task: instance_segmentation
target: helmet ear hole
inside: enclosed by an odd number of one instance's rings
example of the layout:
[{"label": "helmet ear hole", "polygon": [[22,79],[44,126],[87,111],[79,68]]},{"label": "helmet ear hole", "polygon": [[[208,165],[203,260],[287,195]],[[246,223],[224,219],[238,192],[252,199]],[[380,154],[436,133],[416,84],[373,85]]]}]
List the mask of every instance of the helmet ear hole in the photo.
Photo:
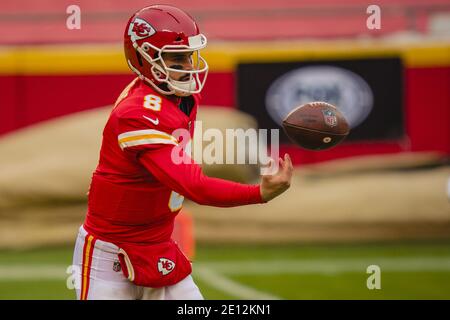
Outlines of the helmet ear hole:
[{"label": "helmet ear hole", "polygon": [[151,69],[150,68],[153,78],[157,81],[159,81],[163,80],[164,77],[163,76],[164,74],[159,70],[158,69],[156,66],[152,66]]}]

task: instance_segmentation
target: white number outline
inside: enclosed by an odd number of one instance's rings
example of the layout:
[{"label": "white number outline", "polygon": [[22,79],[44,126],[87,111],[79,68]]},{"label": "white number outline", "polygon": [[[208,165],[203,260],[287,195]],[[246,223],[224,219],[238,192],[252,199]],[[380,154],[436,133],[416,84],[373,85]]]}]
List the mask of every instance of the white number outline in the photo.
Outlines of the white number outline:
[{"label": "white number outline", "polygon": [[161,105],[162,101],[161,97],[151,94],[144,96],[144,102],[143,104],[144,108],[155,111],[160,111],[161,109]]}]

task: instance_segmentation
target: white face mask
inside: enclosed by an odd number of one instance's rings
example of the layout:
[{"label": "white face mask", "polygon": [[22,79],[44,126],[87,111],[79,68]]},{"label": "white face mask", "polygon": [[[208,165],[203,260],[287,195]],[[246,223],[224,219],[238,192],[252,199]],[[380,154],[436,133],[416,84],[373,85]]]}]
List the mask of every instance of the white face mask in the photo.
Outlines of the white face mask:
[{"label": "white face mask", "polygon": [[[186,96],[191,94],[200,92],[205,82],[206,78],[207,69],[208,67],[206,62],[200,55],[199,50],[195,50],[197,51],[192,52],[192,56],[189,56],[189,61],[192,67],[192,70],[188,70],[171,67],[168,67],[164,59],[161,59],[162,70],[159,71],[164,74],[168,74],[168,85],[169,89],[174,90],[176,95],[181,96]],[[187,80],[177,80],[172,78],[171,75],[174,76],[174,74],[181,74],[185,77],[187,75],[189,76]]]},{"label": "white face mask", "polygon": [[[153,86],[159,92],[167,95],[174,94],[178,96],[188,96],[195,93],[199,93],[203,88],[206,81],[208,70],[208,65],[206,61],[200,54],[200,50],[206,47],[207,41],[204,35],[200,34],[189,38],[189,46],[183,45],[174,45],[158,48],[146,42],[140,47],[135,43],[134,47],[152,66],[151,70],[153,77],[162,83],[167,83],[167,90],[165,90],[143,75],[127,61],[130,67],[140,78]],[[195,56],[194,70],[186,70],[174,69],[167,66],[162,58],[163,53],[175,53],[178,52],[192,52]],[[187,81],[180,81],[173,79],[169,76],[169,72],[176,72],[191,75]],[[153,59],[146,53],[151,48],[158,52],[157,58]]]}]

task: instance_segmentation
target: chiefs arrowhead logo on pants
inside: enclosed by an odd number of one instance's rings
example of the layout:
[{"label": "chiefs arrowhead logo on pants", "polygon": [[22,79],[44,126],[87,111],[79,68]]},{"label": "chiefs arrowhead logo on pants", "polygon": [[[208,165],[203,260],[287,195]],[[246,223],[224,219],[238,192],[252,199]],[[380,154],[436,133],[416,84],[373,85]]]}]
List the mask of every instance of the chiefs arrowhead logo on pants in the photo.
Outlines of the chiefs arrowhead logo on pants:
[{"label": "chiefs arrowhead logo on pants", "polygon": [[175,263],[172,261],[168,259],[164,258],[160,258],[158,262],[158,271],[162,273],[164,275],[166,275],[173,271],[175,267]]}]

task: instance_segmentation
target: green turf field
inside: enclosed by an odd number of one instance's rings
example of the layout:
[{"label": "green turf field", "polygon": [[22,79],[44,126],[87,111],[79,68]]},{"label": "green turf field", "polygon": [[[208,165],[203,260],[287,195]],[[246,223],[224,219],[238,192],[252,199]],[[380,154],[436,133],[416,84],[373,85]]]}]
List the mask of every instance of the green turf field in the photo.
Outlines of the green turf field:
[{"label": "green turf field", "polygon": [[[206,299],[450,299],[450,242],[444,243],[377,244],[355,245],[306,245],[272,246],[198,246],[194,267],[194,276]],[[72,248],[44,248],[35,250],[19,251],[0,251],[0,299],[74,299],[74,291],[67,289],[65,269],[71,264]],[[381,289],[368,290],[366,283],[369,276],[365,271],[368,265],[379,265],[381,272],[380,280]]]}]

